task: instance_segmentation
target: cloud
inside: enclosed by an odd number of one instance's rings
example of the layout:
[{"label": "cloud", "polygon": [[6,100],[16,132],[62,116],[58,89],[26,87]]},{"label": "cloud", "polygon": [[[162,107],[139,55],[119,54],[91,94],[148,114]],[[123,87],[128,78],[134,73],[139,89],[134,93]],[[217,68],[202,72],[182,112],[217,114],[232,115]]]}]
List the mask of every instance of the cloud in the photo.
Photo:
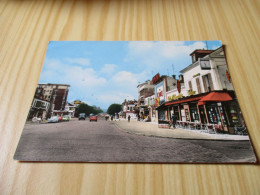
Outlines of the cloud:
[{"label": "cloud", "polygon": [[128,93],[120,93],[117,91],[115,91],[109,94],[102,95],[99,99],[101,101],[110,103],[109,104],[109,105],[114,103],[118,103],[119,104],[123,103],[125,99],[130,100],[134,100],[135,98],[132,94]]},{"label": "cloud", "polygon": [[64,60],[69,63],[71,64],[75,64],[85,66],[89,66],[90,64],[90,60],[86,58],[65,58]]},{"label": "cloud", "polygon": [[171,69],[172,64],[178,65],[176,69],[179,70],[191,64],[191,59],[188,55],[196,49],[201,49],[206,48],[206,44],[202,41],[192,42],[189,43],[181,41],[173,41],[169,42],[164,41],[154,42],[141,42],[135,41],[129,43],[128,48],[128,53],[124,61],[129,63],[136,64],[140,68],[146,69],[148,71],[156,73],[156,72],[160,72],[164,71],[163,74],[167,74],[167,69]]},{"label": "cloud", "polygon": [[101,68],[100,72],[105,74],[109,75],[113,74],[116,70],[118,66],[114,64],[106,64]]},{"label": "cloud", "polygon": [[83,90],[86,88],[93,88],[97,87],[106,83],[106,79],[102,77],[98,77],[95,71],[91,68],[85,68],[78,66],[72,66],[65,64],[64,64],[60,61],[56,59],[46,59],[44,63],[44,67],[39,81],[43,81],[49,83],[53,82],[54,83],[60,83],[73,85],[74,88],[81,88],[79,89]]}]

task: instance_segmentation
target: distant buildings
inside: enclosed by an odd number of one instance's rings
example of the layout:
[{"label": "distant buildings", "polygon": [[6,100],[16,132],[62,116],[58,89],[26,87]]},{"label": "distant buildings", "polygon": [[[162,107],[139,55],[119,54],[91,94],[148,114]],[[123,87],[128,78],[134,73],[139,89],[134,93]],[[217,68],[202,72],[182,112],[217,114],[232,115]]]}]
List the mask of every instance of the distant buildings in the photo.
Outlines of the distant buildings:
[{"label": "distant buildings", "polygon": [[62,113],[65,109],[68,94],[70,85],[64,84],[53,84],[50,83],[46,84],[38,84],[30,111],[28,116],[28,120],[34,117],[38,117],[42,119],[51,117],[53,115],[57,115]]},{"label": "distant buildings", "polygon": [[122,117],[127,119],[129,115],[132,118],[137,118],[137,101],[135,100],[128,100],[130,101],[125,100],[122,105],[123,113],[121,115]]},{"label": "distant buildings", "polygon": [[152,81],[149,80],[144,83],[140,84],[137,86],[138,90],[138,99],[137,106],[136,108],[138,112],[137,113],[141,119],[143,119],[147,117],[150,113],[150,109],[148,107],[147,101],[148,99],[146,98],[153,96],[154,94],[154,86],[152,82]]}]

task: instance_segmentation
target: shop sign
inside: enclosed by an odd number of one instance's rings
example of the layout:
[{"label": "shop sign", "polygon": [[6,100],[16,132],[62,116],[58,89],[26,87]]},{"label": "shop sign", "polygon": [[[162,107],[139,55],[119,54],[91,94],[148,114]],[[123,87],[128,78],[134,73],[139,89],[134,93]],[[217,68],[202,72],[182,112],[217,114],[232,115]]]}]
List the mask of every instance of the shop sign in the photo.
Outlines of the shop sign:
[{"label": "shop sign", "polygon": [[196,93],[196,91],[188,91],[188,94],[189,96],[197,94]]},{"label": "shop sign", "polygon": [[160,78],[160,76],[158,72],[152,79],[152,83],[154,84],[158,82]]},{"label": "shop sign", "polygon": [[193,75],[193,78],[201,75],[199,74],[201,73],[196,73],[198,74]]},{"label": "shop sign", "polygon": [[180,94],[181,91],[181,85],[179,80],[177,80],[177,89]]},{"label": "shop sign", "polygon": [[160,106],[160,98],[156,98],[156,107]]},{"label": "shop sign", "polygon": [[82,102],[78,100],[73,102],[75,103],[73,104],[81,104]]},{"label": "shop sign", "polygon": [[160,101],[163,101],[164,99],[164,95],[165,97],[164,93],[164,89],[163,82],[160,83],[155,86],[155,90],[156,94],[155,93],[156,98],[160,98]]},{"label": "shop sign", "polygon": [[171,96],[168,96],[168,101],[176,100],[183,97],[183,94],[179,94],[177,97],[175,94]]}]

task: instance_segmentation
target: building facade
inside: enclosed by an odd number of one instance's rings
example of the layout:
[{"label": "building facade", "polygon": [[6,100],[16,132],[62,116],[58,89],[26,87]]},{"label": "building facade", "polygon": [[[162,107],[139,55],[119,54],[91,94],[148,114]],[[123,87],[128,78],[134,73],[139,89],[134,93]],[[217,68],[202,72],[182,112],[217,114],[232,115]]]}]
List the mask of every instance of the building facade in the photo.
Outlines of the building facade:
[{"label": "building facade", "polygon": [[137,113],[140,119],[144,119],[148,116],[150,115],[150,109],[146,101],[148,97],[150,97],[154,95],[154,86],[152,82],[152,81],[149,80],[144,83],[140,84],[137,86],[138,90],[138,96],[137,109]]},{"label": "building facade", "polygon": [[65,109],[68,94],[70,85],[64,84],[54,84],[48,83],[46,84],[38,84],[36,91],[35,96],[47,101],[50,102],[50,105],[47,113],[46,116],[48,118],[54,115],[60,115]]},{"label": "building facade", "polygon": [[127,119],[128,117],[129,116],[134,119],[138,118],[137,117],[138,112],[137,111],[137,101],[135,100],[125,100],[122,105],[122,117]]},{"label": "building facade", "polygon": [[166,93],[166,101],[157,108],[159,115],[159,120],[165,121],[169,121],[171,116],[175,115],[178,121],[180,121],[184,124],[192,124],[197,123],[206,124],[211,127],[214,127],[214,130],[224,133],[235,133],[236,128],[245,128],[244,120],[236,97],[227,65],[223,48],[223,46],[215,50],[196,50],[191,54],[192,60],[192,64],[180,71],[183,75],[182,86],[176,85],[176,88]]}]

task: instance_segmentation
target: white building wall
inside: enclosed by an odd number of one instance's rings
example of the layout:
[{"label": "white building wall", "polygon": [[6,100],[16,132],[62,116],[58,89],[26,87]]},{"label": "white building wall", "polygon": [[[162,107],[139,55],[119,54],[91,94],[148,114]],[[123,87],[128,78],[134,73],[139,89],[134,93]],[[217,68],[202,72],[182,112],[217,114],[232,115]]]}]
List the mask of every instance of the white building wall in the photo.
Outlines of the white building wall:
[{"label": "white building wall", "polygon": [[[189,81],[191,81],[192,85],[192,89],[197,95],[198,93],[198,89],[196,81],[197,78],[199,78],[200,84],[201,89],[202,93],[206,92],[205,88],[203,83],[202,76],[206,75],[210,73],[212,79],[214,90],[221,90],[225,89],[230,90],[234,90],[232,84],[228,80],[226,76],[227,64],[226,66],[225,59],[221,58],[217,58],[210,60],[210,63],[212,68],[209,70],[202,70],[200,67],[199,63],[194,64],[194,67],[189,70],[183,74],[184,77],[185,89],[181,90],[184,96],[188,96],[189,86]],[[196,76],[194,76],[198,74],[200,75]]]}]

